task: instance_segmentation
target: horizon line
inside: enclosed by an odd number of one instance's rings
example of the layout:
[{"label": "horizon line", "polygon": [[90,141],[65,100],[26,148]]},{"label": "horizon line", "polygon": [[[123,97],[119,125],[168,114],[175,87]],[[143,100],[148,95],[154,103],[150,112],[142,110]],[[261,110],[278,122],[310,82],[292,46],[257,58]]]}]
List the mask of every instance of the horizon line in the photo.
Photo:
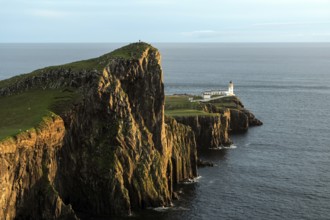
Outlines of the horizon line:
[{"label": "horizon line", "polygon": [[[167,42],[163,41],[157,42],[153,42],[141,41],[142,42],[152,44],[158,44],[162,43],[167,44],[268,44],[273,43],[271,44],[291,43],[289,44],[298,43],[296,44],[305,43],[330,43],[330,41],[322,41],[324,42],[318,41],[303,41],[299,42],[285,41],[261,41],[255,42],[251,41],[243,42],[234,42],[236,41],[230,42],[217,42],[219,41],[211,42],[198,42],[194,41],[188,42]],[[131,42],[80,42],[69,42],[71,41],[63,42],[57,42],[53,41],[55,42],[0,42],[0,44],[126,44],[137,43],[140,41]]]}]

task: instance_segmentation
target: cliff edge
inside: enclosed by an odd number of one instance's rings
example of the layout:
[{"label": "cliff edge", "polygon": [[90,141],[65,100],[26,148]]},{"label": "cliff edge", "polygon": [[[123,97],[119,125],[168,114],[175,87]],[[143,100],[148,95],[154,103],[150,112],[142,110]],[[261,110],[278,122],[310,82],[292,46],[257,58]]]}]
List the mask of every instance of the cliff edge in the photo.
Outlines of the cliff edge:
[{"label": "cliff edge", "polygon": [[[4,118],[10,114],[0,127],[0,188],[1,192],[0,203],[0,219],[79,219],[79,212],[102,216],[119,215],[128,215],[134,210],[151,206],[169,206],[173,195],[173,184],[197,176],[197,155],[195,138],[192,129],[178,123],[173,119],[164,119],[164,89],[159,51],[146,43],[134,43],[94,59],[41,69],[28,74],[15,77],[0,82],[0,101],[12,106],[12,110],[1,109],[0,116]],[[31,113],[31,117],[25,116]]]},{"label": "cliff edge", "polygon": [[174,95],[166,96],[165,114],[170,117],[174,118],[178,122],[191,127],[195,134],[198,148],[202,150],[209,149],[215,149],[233,144],[230,138],[230,134],[245,132],[252,126],[259,126],[263,124],[260,120],[255,117],[250,111],[244,108],[244,106],[238,97],[234,96],[225,96],[215,100],[201,102],[199,101],[194,101],[194,98],[200,99],[200,97],[185,94],[183,95]]}]

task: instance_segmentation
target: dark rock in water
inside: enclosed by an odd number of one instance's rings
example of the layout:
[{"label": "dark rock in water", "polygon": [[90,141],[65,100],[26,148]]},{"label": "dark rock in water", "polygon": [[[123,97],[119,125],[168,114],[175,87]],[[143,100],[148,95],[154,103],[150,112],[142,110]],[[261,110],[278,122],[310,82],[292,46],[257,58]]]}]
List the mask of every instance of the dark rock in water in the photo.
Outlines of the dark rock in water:
[{"label": "dark rock in water", "polygon": [[242,111],[248,116],[249,126],[260,126],[264,124],[260,121],[260,120],[256,118],[254,114],[253,114],[249,111],[245,109]]},{"label": "dark rock in water", "polygon": [[198,167],[208,167],[206,166],[210,167],[213,167],[214,165],[212,162],[204,161],[200,159],[198,159],[197,164]]},{"label": "dark rock in water", "polygon": [[177,192],[173,192],[172,197],[173,200],[179,200],[180,198]]},{"label": "dark rock in water", "polygon": [[244,132],[248,130],[249,126],[249,119],[248,115],[247,115],[242,111],[235,109],[230,109],[230,131],[234,133],[237,132]]},{"label": "dark rock in water", "polygon": [[186,184],[192,183],[196,183],[198,181],[194,178],[187,178],[179,182]]}]

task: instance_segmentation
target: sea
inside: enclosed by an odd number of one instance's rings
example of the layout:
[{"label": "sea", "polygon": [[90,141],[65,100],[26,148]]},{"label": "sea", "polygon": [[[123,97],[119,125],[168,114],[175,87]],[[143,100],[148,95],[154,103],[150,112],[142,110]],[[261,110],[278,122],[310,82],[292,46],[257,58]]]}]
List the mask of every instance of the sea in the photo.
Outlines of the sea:
[{"label": "sea", "polygon": [[[166,94],[200,94],[203,90],[216,89],[227,89],[229,81],[233,81],[235,94],[241,99],[247,109],[251,110],[265,125],[250,128],[248,132],[231,136],[234,143],[229,149],[211,150],[199,153],[202,159],[213,162],[215,166],[198,169],[199,176],[195,183],[178,185],[176,189],[180,192],[180,200],[174,202],[172,207],[160,207],[133,214],[129,219],[156,219],[160,220],[181,219],[292,219],[330,219],[330,43],[167,43],[155,43],[162,56],[162,64]],[[126,44],[122,43],[76,44],[68,43],[66,44],[0,44],[0,80],[47,66],[62,64],[74,61],[96,57]],[[89,219],[99,219],[93,216]]]}]

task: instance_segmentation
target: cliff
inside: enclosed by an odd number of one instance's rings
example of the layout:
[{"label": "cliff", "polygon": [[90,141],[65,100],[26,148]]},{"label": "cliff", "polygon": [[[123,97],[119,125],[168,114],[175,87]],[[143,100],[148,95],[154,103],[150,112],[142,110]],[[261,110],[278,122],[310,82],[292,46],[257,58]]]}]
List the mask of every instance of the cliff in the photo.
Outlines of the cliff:
[{"label": "cliff", "polygon": [[[182,180],[186,180],[191,179],[197,176],[197,148],[195,140],[195,135],[191,128],[182,124],[178,123],[177,121],[172,118],[166,117],[166,125],[167,135],[168,149],[172,150],[171,163],[172,175],[168,175],[171,177],[171,188],[175,184],[181,182]],[[188,160],[183,158],[190,158]]]},{"label": "cliff", "polygon": [[[167,119],[165,124],[164,111],[164,89],[159,51],[146,43],[135,43],[94,59],[41,69],[31,73],[0,82],[0,99],[10,99],[13,104],[21,94],[52,94],[43,105],[49,113],[36,127],[0,141],[0,187],[2,191],[0,201],[0,219],[12,219],[16,218],[29,219],[78,219],[76,213],[80,212],[103,216],[118,215],[127,215],[135,210],[152,206],[170,205],[173,194],[173,184],[197,176],[197,154],[194,133],[190,128],[178,123],[173,119]],[[39,100],[36,106],[28,106],[29,111],[41,106]],[[34,126],[29,122],[24,126]]]},{"label": "cliff", "polygon": [[243,104],[238,97],[234,96],[230,96],[221,99],[215,100],[208,102],[204,105],[204,109],[206,112],[224,114],[224,113],[229,111],[229,112],[228,116],[230,125],[229,128],[230,133],[246,132],[250,126],[259,126],[263,124],[260,120],[255,117],[255,115],[245,108]]},{"label": "cliff", "polygon": [[230,128],[230,113],[231,112],[227,111],[222,114],[220,114],[213,116],[198,115],[194,116],[176,116],[174,117],[178,122],[191,127],[195,134],[196,138],[197,145],[201,148],[205,149],[210,148],[216,148],[220,146],[226,145],[230,145],[232,142],[229,137],[229,133],[228,132]]},{"label": "cliff", "polygon": [[76,217],[70,205],[65,205],[52,184],[55,180],[58,163],[56,159],[56,155],[63,145],[63,139],[65,135],[65,129],[63,121],[60,117],[54,115],[45,117],[38,127],[29,131],[23,132],[17,135],[13,138],[8,138],[0,142],[0,187],[1,191],[0,204],[1,209],[0,214],[0,219],[23,219],[28,215],[33,219],[43,218],[44,219],[51,219],[63,217],[70,219],[75,219]]},{"label": "cliff", "polygon": [[198,148],[201,149],[217,148],[223,146],[227,146],[231,144],[230,134],[234,133],[245,132],[252,126],[259,126],[263,123],[255,117],[249,110],[245,109],[241,101],[235,96],[225,97],[207,102],[191,102],[188,100],[194,98],[193,96],[185,95],[173,95],[166,98],[167,101],[165,111],[166,109],[166,114],[174,118],[179,122],[183,124],[191,127],[195,134]]}]

